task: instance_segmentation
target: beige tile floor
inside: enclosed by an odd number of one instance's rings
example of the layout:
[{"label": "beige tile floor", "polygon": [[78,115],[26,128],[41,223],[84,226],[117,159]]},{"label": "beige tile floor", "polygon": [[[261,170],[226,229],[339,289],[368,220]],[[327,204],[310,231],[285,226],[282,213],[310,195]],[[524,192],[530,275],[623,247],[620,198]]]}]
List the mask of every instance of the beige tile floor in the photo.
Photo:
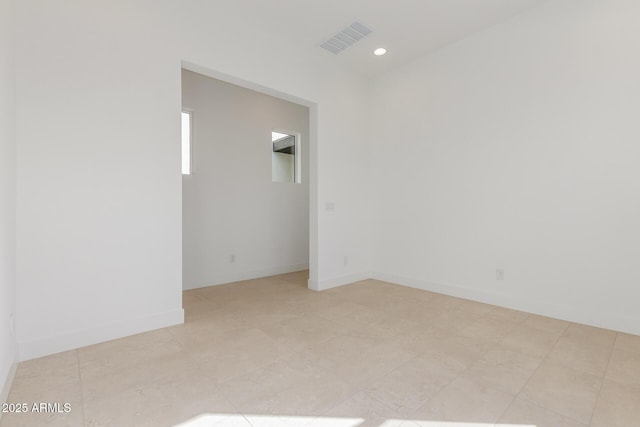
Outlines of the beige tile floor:
[{"label": "beige tile floor", "polygon": [[303,272],[184,292],[185,324],[20,363],[8,402],[55,402],[72,404],[70,414],[4,414],[1,426],[173,426],[317,426],[450,427],[523,426],[550,427],[566,426],[621,427],[640,426],[640,337],[575,324],[372,280],[365,281],[319,293],[306,289],[306,272]]}]

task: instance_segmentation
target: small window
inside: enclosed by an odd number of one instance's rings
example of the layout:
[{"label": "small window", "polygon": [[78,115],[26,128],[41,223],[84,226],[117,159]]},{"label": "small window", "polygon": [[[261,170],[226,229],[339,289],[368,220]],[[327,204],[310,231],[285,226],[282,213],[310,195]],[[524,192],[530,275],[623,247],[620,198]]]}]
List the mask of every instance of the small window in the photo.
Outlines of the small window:
[{"label": "small window", "polygon": [[191,116],[191,112],[183,111],[181,115],[181,126],[182,130],[181,135],[182,159],[182,174],[187,175],[191,174],[191,123],[192,125]]},{"label": "small window", "polygon": [[275,131],[272,131],[272,182],[295,183],[300,183],[300,167],[299,144],[299,137],[293,134]]}]

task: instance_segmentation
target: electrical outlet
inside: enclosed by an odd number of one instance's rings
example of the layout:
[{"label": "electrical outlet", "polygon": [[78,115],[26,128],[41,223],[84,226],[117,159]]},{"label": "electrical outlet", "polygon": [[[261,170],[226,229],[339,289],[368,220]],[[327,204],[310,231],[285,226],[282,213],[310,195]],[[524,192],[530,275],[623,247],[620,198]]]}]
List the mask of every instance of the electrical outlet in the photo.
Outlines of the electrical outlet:
[{"label": "electrical outlet", "polygon": [[496,280],[504,280],[504,270],[502,269],[497,269],[496,272]]},{"label": "electrical outlet", "polygon": [[14,337],[15,335],[15,328],[14,317],[14,313],[10,314],[10,333],[11,337]]},{"label": "electrical outlet", "polygon": [[348,256],[344,256],[344,264],[345,266],[348,265]]},{"label": "electrical outlet", "polygon": [[230,263],[235,263],[236,261],[236,255],[234,254],[230,254],[229,259]]}]

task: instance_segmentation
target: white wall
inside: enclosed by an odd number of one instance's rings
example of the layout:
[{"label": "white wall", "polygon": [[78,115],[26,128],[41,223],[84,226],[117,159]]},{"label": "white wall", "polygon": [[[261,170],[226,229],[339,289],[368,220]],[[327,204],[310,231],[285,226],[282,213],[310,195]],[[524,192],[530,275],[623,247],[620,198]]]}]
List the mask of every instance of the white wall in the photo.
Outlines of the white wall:
[{"label": "white wall", "polygon": [[[640,269],[637,264],[640,257],[640,167],[640,128],[637,121],[640,110],[640,52],[640,2],[628,0],[555,0],[377,80],[373,95],[373,162],[376,208],[375,277],[599,326],[640,333]],[[505,270],[505,281],[495,281],[497,268]]]},{"label": "white wall", "polygon": [[0,153],[0,403],[6,400],[11,373],[17,356],[15,340],[11,333],[11,326],[10,317],[15,311],[15,165],[16,161],[15,152],[15,81],[13,56],[14,52],[13,27],[14,18],[13,11],[13,2],[9,0],[0,0],[0,95]]},{"label": "white wall", "polygon": [[[183,177],[183,287],[188,289],[307,269],[309,260],[309,108],[185,70],[182,79],[182,106],[192,112],[192,174]],[[272,151],[271,132],[275,129],[301,134],[302,180],[300,184],[272,182]],[[292,160],[294,156],[283,154]],[[231,263],[231,255],[236,257]]]},{"label": "white wall", "polygon": [[17,31],[18,181],[18,264],[18,336],[21,358],[25,359],[181,322],[181,194],[179,144],[179,93],[174,82],[179,81],[179,67],[164,46],[171,37],[163,31],[164,21],[146,2],[53,2],[36,0],[19,2]]},{"label": "white wall", "polygon": [[[364,219],[369,211],[367,186],[368,162],[365,134],[365,86],[359,78],[336,66],[327,52],[297,48],[291,41],[270,35],[268,23],[260,22],[247,0],[195,0],[176,2],[133,0],[128,2],[24,0],[18,2],[16,59],[17,75],[18,184],[17,223],[18,338],[22,360],[182,321],[180,122],[180,70],[182,61],[308,102],[312,107],[311,136],[311,257],[311,286],[321,288],[364,276],[369,268],[369,222]],[[318,211],[326,200],[336,203],[334,212]],[[295,58],[283,69],[282,58]],[[351,256],[348,265],[342,265],[345,253]],[[237,31],[239,24],[253,31]]]}]

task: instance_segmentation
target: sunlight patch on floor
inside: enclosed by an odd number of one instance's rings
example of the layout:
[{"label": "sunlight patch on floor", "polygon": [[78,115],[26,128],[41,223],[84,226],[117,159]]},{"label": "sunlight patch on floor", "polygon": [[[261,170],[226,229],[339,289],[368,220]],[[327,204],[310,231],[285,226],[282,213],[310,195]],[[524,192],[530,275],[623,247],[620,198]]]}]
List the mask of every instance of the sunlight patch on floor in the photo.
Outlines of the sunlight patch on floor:
[{"label": "sunlight patch on floor", "polygon": [[[203,414],[179,424],[175,427],[206,427],[215,426],[250,427],[255,424],[259,426],[271,426],[275,427],[280,425],[293,426],[297,425],[302,426],[308,425],[313,422],[321,422],[321,426],[334,427],[356,427],[365,421],[361,418],[350,418],[314,417],[292,416],[251,415],[225,414]],[[252,422],[247,421],[248,417]]]},{"label": "sunlight patch on floor", "polygon": [[407,420],[391,419],[382,423],[377,427],[537,427],[536,425],[528,424],[507,424],[493,423],[471,422],[449,421],[414,420]]},{"label": "sunlight patch on floor", "polygon": [[[357,427],[366,421],[362,418],[297,416],[275,415],[250,415],[228,414],[203,414],[176,425],[176,427],[209,427],[213,426],[226,427],[251,427],[255,425],[262,427],[291,426],[355,427]],[[505,424],[466,422],[398,419],[389,419],[381,423],[378,427],[538,427],[532,424]]]}]

